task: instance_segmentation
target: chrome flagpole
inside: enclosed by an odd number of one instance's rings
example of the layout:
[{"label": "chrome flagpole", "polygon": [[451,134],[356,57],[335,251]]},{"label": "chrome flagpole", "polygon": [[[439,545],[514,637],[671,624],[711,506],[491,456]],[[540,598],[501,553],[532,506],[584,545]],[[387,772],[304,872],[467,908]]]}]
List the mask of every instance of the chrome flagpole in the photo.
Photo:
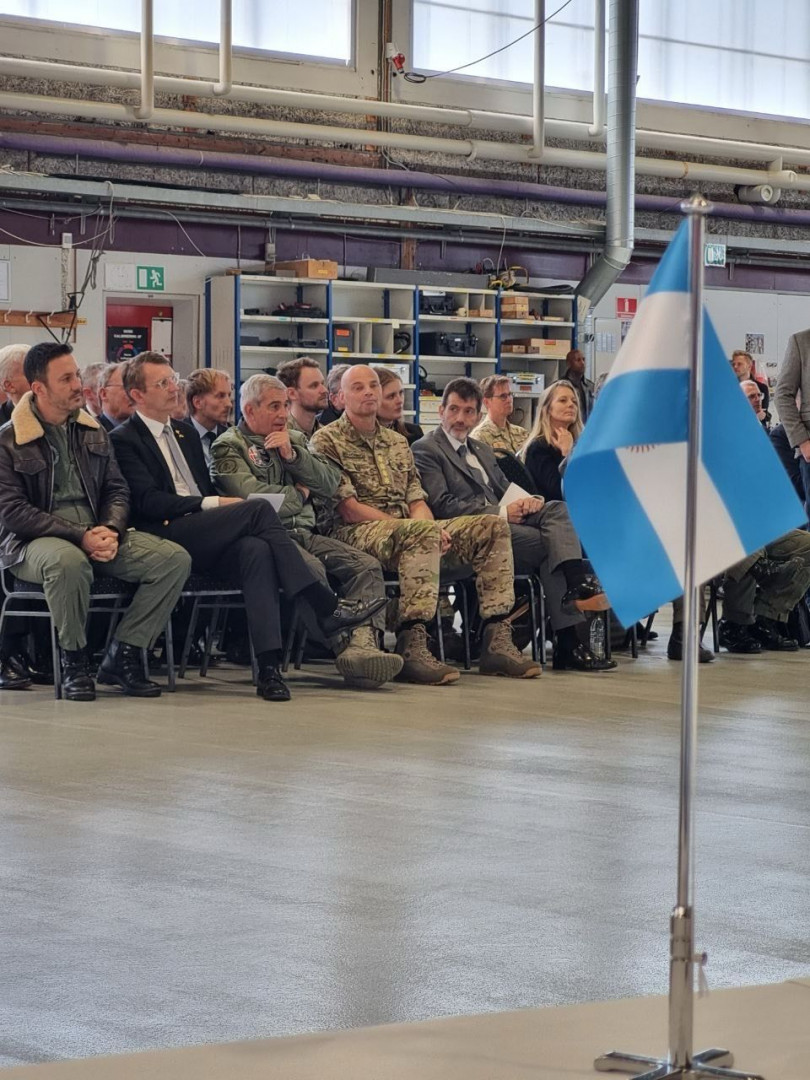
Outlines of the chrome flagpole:
[{"label": "chrome flagpole", "polygon": [[698,704],[699,627],[702,602],[701,585],[696,580],[698,481],[701,459],[701,436],[703,369],[703,263],[705,217],[713,207],[703,196],[695,195],[680,205],[687,217],[689,230],[690,367],[684,582],[684,648],[681,693],[681,737],[677,883],[677,900],[670,919],[669,1050],[665,1060],[613,1051],[596,1059],[596,1070],[623,1072],[638,1076],[640,1080],[667,1080],[671,1078],[727,1078],[731,1080],[764,1080],[754,1074],[732,1070],[733,1054],[717,1047],[693,1054],[694,982],[696,965],[705,963],[705,957],[695,955],[692,880],[694,797]]}]

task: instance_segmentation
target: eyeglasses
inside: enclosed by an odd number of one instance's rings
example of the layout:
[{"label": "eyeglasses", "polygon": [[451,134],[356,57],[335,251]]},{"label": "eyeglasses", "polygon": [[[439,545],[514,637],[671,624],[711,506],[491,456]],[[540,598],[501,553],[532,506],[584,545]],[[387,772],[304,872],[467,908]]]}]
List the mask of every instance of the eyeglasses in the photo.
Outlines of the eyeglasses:
[{"label": "eyeglasses", "polygon": [[508,400],[513,398],[514,396],[512,392],[508,392],[506,393],[494,394],[493,397],[500,400]]},{"label": "eyeglasses", "polygon": [[170,388],[176,388],[179,382],[179,376],[174,375],[160,380],[152,384],[152,388],[164,391]]}]

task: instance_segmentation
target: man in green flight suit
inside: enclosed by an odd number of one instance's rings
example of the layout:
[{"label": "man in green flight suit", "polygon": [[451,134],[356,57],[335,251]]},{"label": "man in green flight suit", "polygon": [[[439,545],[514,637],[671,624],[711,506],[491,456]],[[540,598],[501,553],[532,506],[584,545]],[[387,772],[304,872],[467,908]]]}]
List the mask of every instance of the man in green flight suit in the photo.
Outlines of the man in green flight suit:
[{"label": "man in green flight suit", "polygon": [[[328,574],[336,581],[340,595],[348,599],[366,601],[385,594],[382,570],[377,559],[333,538],[318,534],[313,499],[332,500],[341,476],[335,466],[309,448],[304,435],[287,427],[289,404],[286,386],[276,377],[257,373],[242,385],[240,393],[241,422],[218,437],[212,445],[211,475],[217,489],[225,495],[246,498],[252,494],[284,494],[284,501],[278,511],[279,518],[305,552],[312,569],[325,581]],[[379,650],[378,637],[384,630],[384,614],[382,610],[367,623],[332,642],[336,655],[336,666],[349,685],[364,688],[377,687],[395,677],[402,667],[401,657]]]}]

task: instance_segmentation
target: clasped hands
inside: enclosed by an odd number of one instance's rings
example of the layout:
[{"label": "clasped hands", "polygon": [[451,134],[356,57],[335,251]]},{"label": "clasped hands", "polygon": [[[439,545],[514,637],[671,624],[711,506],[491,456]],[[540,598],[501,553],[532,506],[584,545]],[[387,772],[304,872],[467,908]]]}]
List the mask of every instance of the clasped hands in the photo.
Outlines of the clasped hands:
[{"label": "clasped hands", "polygon": [[520,523],[528,516],[539,511],[543,508],[545,501],[542,497],[529,496],[513,501],[507,505],[507,521],[510,523]]},{"label": "clasped hands", "polygon": [[92,561],[110,562],[118,555],[119,539],[118,534],[113,530],[105,526],[97,526],[85,531],[80,546]]}]

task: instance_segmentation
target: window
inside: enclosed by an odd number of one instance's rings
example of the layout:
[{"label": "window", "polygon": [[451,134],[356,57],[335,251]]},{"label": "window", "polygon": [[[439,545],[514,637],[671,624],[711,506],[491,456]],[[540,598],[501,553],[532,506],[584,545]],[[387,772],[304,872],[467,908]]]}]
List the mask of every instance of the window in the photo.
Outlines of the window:
[{"label": "window", "polygon": [[[352,0],[310,0],[297,4],[284,0],[233,0],[233,47],[331,60],[349,64],[352,59]],[[141,0],[120,0],[115,4],[98,0],[0,0],[0,15],[12,15],[119,31],[139,32],[141,27]],[[220,0],[199,0],[190,7],[187,0],[156,0],[154,13],[156,35],[184,40],[215,43],[219,41]]]},{"label": "window", "polygon": [[[810,62],[807,58],[810,39],[810,4],[803,0],[698,0],[641,0],[638,98],[802,119],[810,119]],[[443,71],[463,65],[512,41],[534,26],[533,0],[413,0],[413,67],[419,71]],[[546,85],[563,89],[591,90],[593,77],[593,0],[574,0],[555,16],[563,0],[547,0],[546,53]],[[533,39],[531,35],[505,51],[465,70],[460,76],[525,84],[532,81]]]}]

